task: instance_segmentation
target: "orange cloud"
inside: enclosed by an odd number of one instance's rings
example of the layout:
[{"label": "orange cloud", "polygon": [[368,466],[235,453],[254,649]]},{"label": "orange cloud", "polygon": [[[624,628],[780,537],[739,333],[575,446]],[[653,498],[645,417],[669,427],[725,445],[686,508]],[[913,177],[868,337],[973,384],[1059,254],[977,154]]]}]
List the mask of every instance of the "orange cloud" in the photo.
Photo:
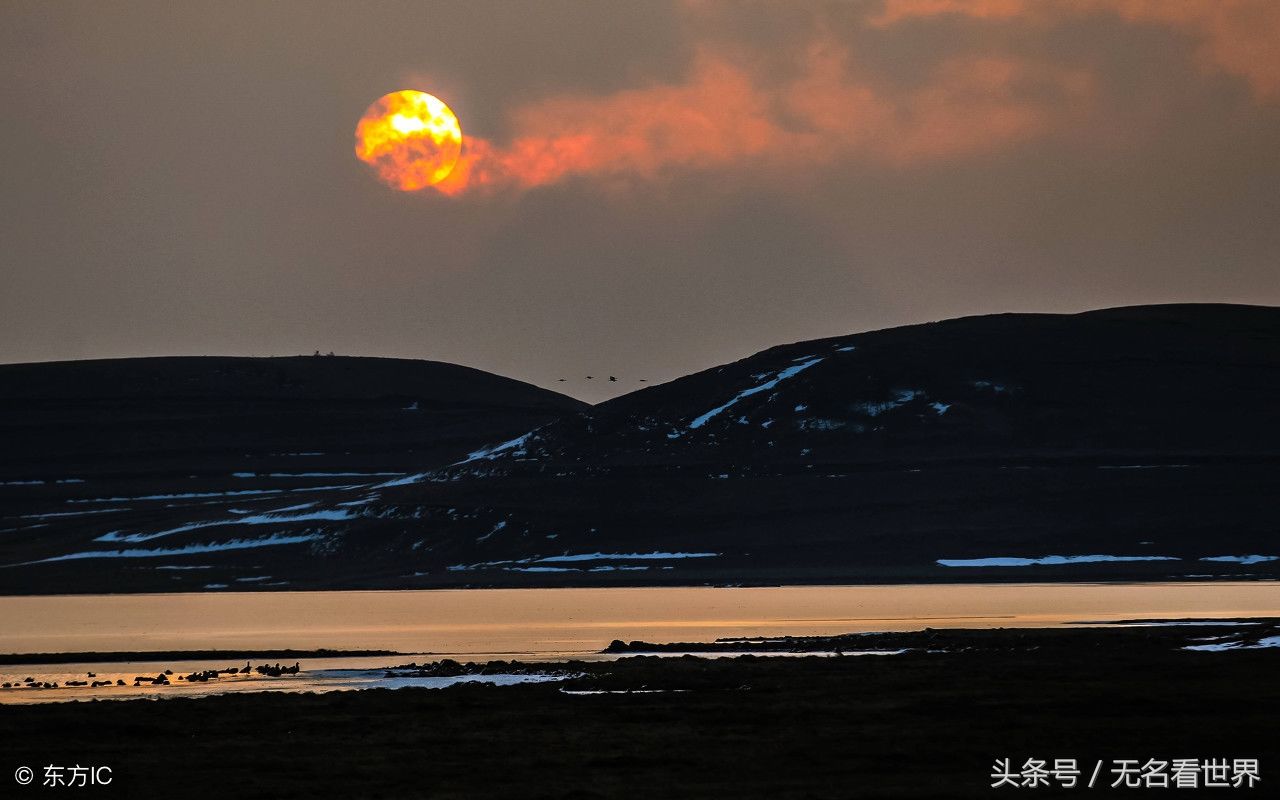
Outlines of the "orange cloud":
[{"label": "orange cloud", "polygon": [[1090,74],[1008,57],[986,56],[942,62],[924,86],[896,95],[877,93],[869,84],[851,79],[847,52],[821,44],[812,50],[808,75],[786,94],[788,107],[811,125],[833,157],[843,153],[858,153],[901,165],[982,153],[1045,134],[1053,128],[1085,113],[1094,86]]},{"label": "orange cloud", "polygon": [[960,15],[983,19],[1003,19],[1025,15],[1027,11],[1025,0],[885,0],[882,10],[868,19],[868,23],[875,27],[888,27],[908,19],[933,17],[943,15]]},{"label": "orange cloud", "polygon": [[1259,100],[1272,102],[1280,101],[1280,4],[1272,0],[1214,0],[1196,3],[1163,2],[1159,0],[1114,0],[1114,12],[1130,22],[1166,24],[1202,39],[1195,56],[1203,67],[1246,78]]},{"label": "orange cloud", "polygon": [[1055,3],[1044,0],[886,0],[880,12],[866,20],[873,27],[886,28],[908,20],[953,15],[988,20],[1028,19],[1042,21],[1082,14],[1113,14],[1130,23],[1168,26],[1198,40],[1195,57],[1202,69],[1227,73],[1245,79],[1259,100],[1266,102],[1280,101],[1280,3],[1275,0],[1061,0]]},{"label": "orange cloud", "polygon": [[514,134],[506,145],[468,136],[455,172],[435,187],[449,195],[475,190],[528,189],[578,176],[651,180],[673,172],[749,164],[761,170],[786,170],[856,157],[903,165],[994,150],[1042,134],[1085,105],[1093,84],[1087,74],[1006,57],[975,58],[942,63],[924,85],[906,91],[885,91],[857,72],[846,49],[826,40],[810,46],[799,77],[773,85],[721,55],[703,51],[684,82],[633,89],[605,96],[568,95],[544,99],[517,108],[510,117]]},{"label": "orange cloud", "polygon": [[692,74],[686,83],[628,90],[604,97],[559,96],[517,108],[511,117],[516,136],[503,148],[485,140],[467,137],[463,161],[441,188],[447,192],[482,187],[528,188],[553,183],[573,175],[620,175],[650,178],[667,169],[710,167],[769,151],[780,143],[780,131],[769,115],[770,99],[759,91],[742,72],[717,59],[699,58]]}]

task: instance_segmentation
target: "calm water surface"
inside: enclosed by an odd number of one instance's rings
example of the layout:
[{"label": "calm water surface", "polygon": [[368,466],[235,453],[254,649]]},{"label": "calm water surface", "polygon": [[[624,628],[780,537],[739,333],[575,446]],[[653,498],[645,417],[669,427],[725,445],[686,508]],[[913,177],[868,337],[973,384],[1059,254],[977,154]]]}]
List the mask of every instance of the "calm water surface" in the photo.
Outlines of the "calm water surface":
[{"label": "calm water surface", "polygon": [[[559,589],[229,593],[20,597],[0,597],[0,652],[48,652],[252,649],[381,649],[469,660],[493,658],[539,660],[592,656],[614,639],[655,641],[708,641],[719,637],[828,634],[941,627],[1035,627],[1075,622],[1149,618],[1280,616],[1280,584],[1264,582],[1160,584],[1045,584]],[[76,665],[0,667],[3,681],[30,675],[86,677],[87,672],[144,674],[157,665]],[[303,665],[306,672],[371,668],[408,659],[312,659]],[[171,665],[178,671],[231,665]],[[0,702],[10,701],[12,693],[0,693]]]}]

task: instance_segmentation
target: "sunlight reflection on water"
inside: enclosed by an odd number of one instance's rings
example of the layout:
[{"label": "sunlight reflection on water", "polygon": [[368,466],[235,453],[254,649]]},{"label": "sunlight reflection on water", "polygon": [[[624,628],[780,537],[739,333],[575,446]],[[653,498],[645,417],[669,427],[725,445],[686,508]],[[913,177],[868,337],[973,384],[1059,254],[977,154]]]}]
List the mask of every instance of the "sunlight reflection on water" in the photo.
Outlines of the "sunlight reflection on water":
[{"label": "sunlight reflection on water", "polygon": [[[419,655],[418,660],[547,660],[593,657],[613,639],[656,641],[708,641],[721,637],[808,635],[950,627],[1036,627],[1074,622],[1187,617],[1210,618],[1280,616],[1280,584],[1268,582],[1044,584],[645,588],[222,593],[17,597],[0,597],[0,649],[10,653],[192,650],[379,649]],[[88,672],[131,679],[178,664],[82,664],[0,667],[5,682],[39,671],[43,680],[85,679]],[[376,668],[412,659],[385,657],[306,660],[306,670]],[[263,683],[224,681],[218,691],[254,690]],[[228,665],[189,662],[181,669],[224,668]]]}]

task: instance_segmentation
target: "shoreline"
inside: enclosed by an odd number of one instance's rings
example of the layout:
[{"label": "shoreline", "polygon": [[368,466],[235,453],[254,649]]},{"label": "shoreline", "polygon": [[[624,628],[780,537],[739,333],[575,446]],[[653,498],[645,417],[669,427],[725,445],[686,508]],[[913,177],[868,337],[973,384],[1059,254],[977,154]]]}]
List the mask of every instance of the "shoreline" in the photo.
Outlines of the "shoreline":
[{"label": "shoreline", "polygon": [[[195,699],[210,699],[249,689],[255,692],[294,691],[305,694],[386,689],[446,689],[456,680],[499,683],[518,675],[530,680],[555,678],[567,690],[591,693],[604,687],[611,692],[650,691],[690,668],[688,662],[724,661],[747,664],[762,660],[858,659],[864,656],[890,656],[892,662],[924,656],[935,660],[1008,657],[1014,654],[1041,660],[1070,660],[1089,653],[1104,652],[1176,663],[1181,659],[1212,653],[1217,657],[1239,657],[1232,652],[1264,651],[1280,656],[1280,617],[1235,617],[1225,618],[1187,618],[1064,624],[1056,627],[934,628],[802,636],[729,636],[707,641],[654,642],[614,639],[602,650],[543,661],[517,653],[513,659],[464,660],[435,653],[399,653],[387,651],[282,650],[258,651],[257,659],[285,659],[285,665],[260,665],[250,686],[243,679],[249,668],[189,668],[184,688],[182,670],[164,669],[162,675],[129,678],[88,673],[88,678],[102,678],[103,693],[95,681],[92,695],[66,696],[64,690],[86,691],[84,680],[60,687],[52,679],[70,680],[65,673],[36,670],[22,682],[6,682],[0,705],[12,690],[17,703],[43,705],[70,702]],[[205,659],[206,665],[256,657],[229,651],[170,651],[134,653],[74,653],[53,661],[11,661],[6,666],[50,667],[114,662],[164,664],[177,668]],[[159,687],[148,697],[110,695],[129,682]],[[27,699],[30,689],[59,692],[57,696]],[[202,692],[194,697],[184,694],[194,681],[202,684]],[[408,655],[435,660],[394,663]],[[135,662],[122,657],[131,655],[149,657]],[[291,679],[282,683],[271,680],[283,675]],[[344,665],[326,663],[344,659],[352,659]],[[217,655],[181,658],[203,652]]]},{"label": "shoreline", "polygon": [[[827,652],[846,644],[876,641],[900,643],[919,642],[920,637],[957,636],[1024,636],[1073,634],[1086,631],[1125,630],[1168,628],[1175,634],[1189,628],[1207,629],[1249,627],[1243,634],[1253,631],[1280,631],[1280,618],[1268,616],[1234,616],[1217,617],[1138,618],[1114,620],[1078,620],[1038,627],[951,627],[853,632],[840,634],[721,637],[711,641],[665,642],[614,639],[605,647],[590,655],[644,655],[674,651],[713,654],[749,643],[762,652]],[[54,665],[82,663],[192,661],[207,659],[329,659],[414,656],[439,656],[442,662],[457,663],[456,654],[421,651],[414,652],[380,649],[280,648],[271,649],[160,650],[150,651],[88,651],[0,653],[0,666]],[[535,662],[540,666],[577,662],[575,658]],[[522,664],[517,658],[508,662],[486,662]],[[527,653],[511,653],[515,656],[527,657]],[[386,668],[400,669],[403,665]]]},{"label": "shoreline", "polygon": [[[115,781],[94,796],[168,797],[176,785],[190,798],[258,797],[291,798],[382,796],[406,798],[651,797],[713,798],[977,797],[991,796],[991,770],[996,759],[1073,758],[1091,766],[1095,759],[1258,758],[1264,787],[1272,781],[1280,758],[1273,722],[1280,714],[1280,692],[1269,678],[1280,665],[1280,647],[1199,653],[1180,649],[1205,636],[1240,636],[1242,628],[1172,627],[936,630],[900,635],[911,650],[882,657],[708,658],[642,655],[605,662],[415,666],[436,674],[559,669],[568,675],[557,682],[305,693],[231,693],[200,697],[0,706],[0,730],[9,767],[75,761],[112,767]],[[887,647],[890,638],[858,636]]]}]

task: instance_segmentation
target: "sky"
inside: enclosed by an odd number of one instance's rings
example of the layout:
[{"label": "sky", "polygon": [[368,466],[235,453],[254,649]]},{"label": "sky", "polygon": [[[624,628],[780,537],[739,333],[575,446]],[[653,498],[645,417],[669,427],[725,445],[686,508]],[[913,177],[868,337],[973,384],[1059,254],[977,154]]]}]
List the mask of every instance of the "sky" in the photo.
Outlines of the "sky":
[{"label": "sky", "polygon": [[[486,369],[595,401],[794,341],[974,314],[1014,311],[1066,312],[1148,302],[1233,302],[1280,305],[1280,3],[1266,0],[843,0],[827,2],[384,2],[4,2],[0,13],[0,362],[159,355],[285,355],[314,352],[435,359]],[[444,99],[460,119],[468,181],[454,190],[395,191],[354,155],[354,130],[366,108],[384,93],[416,88]]]}]

